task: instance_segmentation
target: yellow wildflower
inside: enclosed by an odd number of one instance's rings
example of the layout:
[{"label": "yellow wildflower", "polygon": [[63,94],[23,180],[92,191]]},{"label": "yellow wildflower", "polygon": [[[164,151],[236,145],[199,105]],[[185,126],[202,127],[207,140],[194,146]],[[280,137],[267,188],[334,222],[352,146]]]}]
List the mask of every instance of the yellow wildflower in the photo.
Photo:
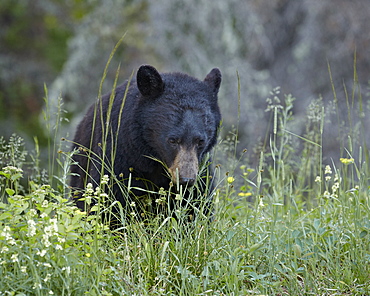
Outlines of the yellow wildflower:
[{"label": "yellow wildflower", "polygon": [[232,177],[228,177],[227,180],[228,183],[230,184],[234,182],[235,180],[236,179]]},{"label": "yellow wildflower", "polygon": [[247,197],[252,195],[252,193],[248,192],[241,192],[237,194],[239,195],[237,196]]},{"label": "yellow wildflower", "polygon": [[354,159],[352,158],[340,158],[340,161],[344,164],[346,165],[354,163]]}]

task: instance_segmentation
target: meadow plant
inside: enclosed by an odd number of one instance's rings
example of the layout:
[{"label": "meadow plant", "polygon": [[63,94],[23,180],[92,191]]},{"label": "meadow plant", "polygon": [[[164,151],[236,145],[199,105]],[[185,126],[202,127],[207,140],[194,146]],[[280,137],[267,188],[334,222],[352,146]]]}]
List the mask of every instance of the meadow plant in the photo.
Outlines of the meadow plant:
[{"label": "meadow plant", "polygon": [[[199,214],[190,222],[184,220],[185,213],[179,208],[152,216],[144,222],[139,216],[147,200],[140,202],[131,200],[126,211],[112,212],[112,205],[116,202],[109,188],[116,177],[103,175],[100,184],[87,184],[82,196],[88,206],[95,200],[90,213],[80,211],[69,200],[69,191],[66,185],[72,152],[57,152],[60,175],[54,176],[59,185],[52,185],[42,178],[24,177],[30,173],[38,174],[39,170],[29,170],[21,142],[14,137],[11,145],[1,138],[2,155],[0,173],[1,190],[0,215],[0,295],[228,295],[370,295],[370,231],[369,168],[365,128],[339,129],[340,136],[346,135],[348,142],[341,149],[341,154],[332,159],[323,157],[325,123],[337,102],[325,104],[321,98],[313,101],[308,108],[306,122],[302,132],[298,130],[293,111],[294,98],[290,95],[282,96],[276,87],[267,101],[267,110],[271,115],[271,126],[260,151],[256,167],[250,167],[244,150],[236,157],[238,136],[236,127],[231,131],[227,140],[222,141],[217,155],[229,155],[214,163],[217,176],[213,194],[214,210],[211,217]],[[170,200],[180,201],[184,198],[180,187],[175,196],[162,188],[155,192],[147,192],[160,207],[168,207]],[[120,227],[110,231],[108,225],[110,215],[117,215],[121,222]],[[209,203],[199,202],[198,208],[201,213]],[[109,159],[101,159],[104,167],[109,172]],[[37,153],[31,158],[37,167]],[[356,113],[349,104],[351,118]],[[109,219],[102,219],[102,214]]]},{"label": "meadow plant", "polygon": [[[83,284],[75,274],[85,275],[96,269],[99,264],[97,259],[101,254],[100,246],[104,242],[104,238],[107,234],[102,232],[106,229],[86,220],[86,213],[80,211],[67,199],[63,197],[49,185],[42,185],[30,182],[29,194],[21,195],[16,192],[17,183],[21,175],[21,169],[7,166],[3,168],[0,172],[6,179],[3,199],[0,203],[0,251],[1,255],[0,266],[0,295],[6,295],[23,293],[29,295],[69,295],[73,292],[82,294],[91,288],[87,283]],[[108,242],[112,236],[107,236]],[[94,218],[90,215],[89,220]]]}]

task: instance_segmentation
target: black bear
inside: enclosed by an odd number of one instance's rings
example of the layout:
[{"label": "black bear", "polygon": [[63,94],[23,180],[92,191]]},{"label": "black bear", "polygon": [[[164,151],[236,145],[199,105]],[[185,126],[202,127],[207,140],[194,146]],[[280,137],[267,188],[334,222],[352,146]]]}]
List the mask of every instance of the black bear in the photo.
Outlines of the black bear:
[{"label": "black bear", "polygon": [[[220,124],[221,116],[218,104],[218,93],[221,81],[221,71],[216,68],[210,71],[203,81],[182,73],[160,73],[151,65],[143,65],[138,69],[136,78],[117,87],[114,92],[104,96],[90,107],[77,128],[73,144],[73,163],[71,167],[71,185],[78,207],[82,209],[87,208],[82,193],[88,183],[92,183],[94,189],[100,184],[103,175],[110,177],[105,192],[115,201],[119,201],[124,209],[131,212],[133,205],[140,216],[144,216],[148,213],[158,213],[158,192],[167,192],[168,204],[162,208],[172,208],[176,203],[188,209],[189,215],[193,216],[199,209],[199,203],[206,201],[208,213],[211,206],[212,174],[209,153],[216,143],[218,129]],[[181,191],[181,203],[177,200]]]}]

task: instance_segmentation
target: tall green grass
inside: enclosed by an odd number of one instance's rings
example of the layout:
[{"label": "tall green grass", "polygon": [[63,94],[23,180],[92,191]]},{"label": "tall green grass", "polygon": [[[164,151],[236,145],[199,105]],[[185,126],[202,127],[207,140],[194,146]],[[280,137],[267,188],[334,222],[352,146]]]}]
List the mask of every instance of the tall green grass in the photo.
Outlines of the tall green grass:
[{"label": "tall green grass", "polygon": [[[301,135],[293,129],[296,119],[293,112],[294,99],[291,95],[281,96],[279,89],[274,89],[267,103],[267,112],[271,113],[271,132],[266,136],[265,147],[258,152],[258,166],[251,168],[245,154],[239,157],[235,151],[229,155],[227,163],[216,167],[217,185],[214,194],[214,216],[212,221],[199,214],[191,224],[169,216],[159,216],[144,224],[139,220],[123,224],[119,231],[110,229],[101,222],[99,211],[107,211],[102,204],[96,216],[79,211],[68,199],[67,180],[71,154],[67,150],[49,154],[57,159],[55,166],[50,166],[52,178],[42,177],[38,149],[28,154],[21,139],[15,136],[8,140],[0,138],[0,199],[0,295],[366,295],[370,294],[370,217],[368,153],[365,141],[366,131],[361,118],[348,129],[342,129],[342,116],[337,108],[338,132],[344,134],[347,142],[341,140],[341,154],[335,159],[326,159],[323,155],[325,124],[328,106],[320,99],[312,101],[308,111],[305,130]],[[237,134],[234,130],[228,141],[222,141],[217,149],[222,156],[236,150]],[[104,198],[105,178],[97,188],[88,187],[85,197]],[[360,104],[348,103],[347,118],[365,110]],[[360,93],[355,90],[348,99],[349,103],[358,101]],[[166,203],[169,196],[164,192],[158,192],[160,202]]]}]

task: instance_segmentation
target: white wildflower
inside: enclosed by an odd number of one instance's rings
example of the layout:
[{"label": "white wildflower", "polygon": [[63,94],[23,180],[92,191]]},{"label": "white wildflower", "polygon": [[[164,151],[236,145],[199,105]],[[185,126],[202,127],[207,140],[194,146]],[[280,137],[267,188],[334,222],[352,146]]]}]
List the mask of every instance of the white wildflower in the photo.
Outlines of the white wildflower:
[{"label": "white wildflower", "polygon": [[13,237],[7,241],[9,242],[8,243],[11,245],[16,245],[16,242]]},{"label": "white wildflower", "polygon": [[51,243],[49,240],[49,235],[47,234],[43,234],[43,236],[42,241],[44,245],[46,248],[50,247]]},{"label": "white wildflower", "polygon": [[99,196],[101,199],[108,199],[108,194],[103,192],[104,193],[100,193]]},{"label": "white wildflower", "polygon": [[50,219],[51,229],[53,233],[53,235],[56,235],[58,232],[58,225],[57,221],[58,223],[57,219]]},{"label": "white wildflower", "polygon": [[0,254],[1,253],[5,253],[9,251],[9,248],[6,246],[4,246],[1,250]]},{"label": "white wildflower", "polygon": [[335,182],[340,182],[341,180],[341,178],[337,175],[339,174],[335,174],[334,181]]},{"label": "white wildflower", "polygon": [[5,226],[3,229],[2,234],[1,232],[0,236],[3,236],[8,243],[8,244],[13,245],[17,244],[16,243],[16,242],[12,236],[11,234],[11,230],[9,226]]},{"label": "white wildflower", "polygon": [[332,187],[332,192],[335,193],[336,193],[339,188],[339,183],[338,182],[334,183],[334,185]]},{"label": "white wildflower", "polygon": [[57,238],[59,243],[64,243],[65,242],[65,238],[61,237],[59,237]]},{"label": "white wildflower", "polygon": [[67,267],[63,267],[62,270],[63,272],[65,270],[68,276],[70,274],[71,270],[70,266],[65,266]]},{"label": "white wildflower", "polygon": [[326,165],[325,170],[325,174],[332,174],[332,171],[330,166],[328,165]]},{"label": "white wildflower", "polygon": [[29,211],[29,215],[32,217],[36,216],[37,212],[35,209],[30,209]]},{"label": "white wildflower", "polygon": [[95,196],[99,196],[101,192],[101,188],[100,187],[96,187],[95,190],[95,194],[94,192]]},{"label": "white wildflower", "polygon": [[104,175],[101,180],[101,185],[105,185],[108,184],[109,180],[109,176],[108,175]]},{"label": "white wildflower", "polygon": [[92,183],[88,183],[86,186],[85,193],[83,195],[84,197],[88,197],[92,196],[94,192]]},{"label": "white wildflower", "polygon": [[48,282],[51,278],[51,274],[47,274],[45,278],[44,277],[44,282]]},{"label": "white wildflower", "polygon": [[35,282],[32,288],[33,289],[41,289],[42,287],[41,283],[37,283]]},{"label": "white wildflower", "polygon": [[263,203],[263,199],[260,195],[259,199],[259,203],[258,207],[261,208],[265,207],[265,204]]},{"label": "white wildflower", "polygon": [[18,254],[13,254],[11,257],[12,262],[18,262],[19,261],[18,258]]},{"label": "white wildflower", "polygon": [[42,257],[44,257],[47,252],[47,250],[43,249],[45,250],[40,251],[39,250],[36,254]]},{"label": "white wildflower", "polygon": [[10,232],[10,228],[9,226],[5,226],[3,229],[2,233],[0,235],[6,238],[4,239],[7,240],[8,240],[12,238]]},{"label": "white wildflower", "polygon": [[20,168],[13,166],[7,166],[3,168],[2,167],[2,171],[6,174],[12,174],[10,175],[18,173],[22,174],[23,172],[24,171]]},{"label": "white wildflower", "polygon": [[331,196],[329,192],[327,191],[325,191],[323,195],[325,199],[326,198],[330,198]]},{"label": "white wildflower", "polygon": [[34,236],[36,233],[36,224],[34,220],[28,220],[28,231],[27,236],[30,237]]}]

